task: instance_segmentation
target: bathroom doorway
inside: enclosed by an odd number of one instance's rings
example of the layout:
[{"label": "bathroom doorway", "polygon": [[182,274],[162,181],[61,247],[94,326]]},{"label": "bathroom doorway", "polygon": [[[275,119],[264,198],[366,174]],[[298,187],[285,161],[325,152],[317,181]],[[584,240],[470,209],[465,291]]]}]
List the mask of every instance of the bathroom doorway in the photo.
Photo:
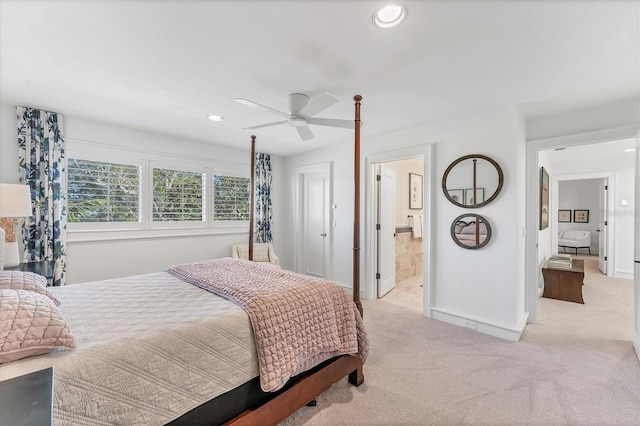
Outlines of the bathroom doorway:
[{"label": "bathroom doorway", "polygon": [[424,202],[423,198],[424,182],[423,176],[424,159],[420,157],[385,162],[376,164],[375,215],[376,230],[375,234],[376,258],[376,284],[377,298],[423,312],[423,274]]}]

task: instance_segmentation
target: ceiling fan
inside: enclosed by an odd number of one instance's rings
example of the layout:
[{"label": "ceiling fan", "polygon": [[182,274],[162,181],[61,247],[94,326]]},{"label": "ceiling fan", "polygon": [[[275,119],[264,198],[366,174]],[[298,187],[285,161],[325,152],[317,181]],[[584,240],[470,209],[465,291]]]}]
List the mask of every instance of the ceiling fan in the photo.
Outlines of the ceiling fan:
[{"label": "ceiling fan", "polygon": [[313,134],[308,126],[309,124],[354,129],[354,122],[349,120],[324,118],[318,118],[313,116],[326,109],[338,102],[338,98],[328,93],[323,93],[312,98],[307,95],[300,93],[288,94],[288,113],[242,98],[233,99],[237,102],[252,107],[262,108],[268,110],[286,118],[285,120],[263,124],[247,127],[244,129],[255,129],[283,124],[287,123],[292,126],[295,127],[301,139],[306,141],[314,138]]}]

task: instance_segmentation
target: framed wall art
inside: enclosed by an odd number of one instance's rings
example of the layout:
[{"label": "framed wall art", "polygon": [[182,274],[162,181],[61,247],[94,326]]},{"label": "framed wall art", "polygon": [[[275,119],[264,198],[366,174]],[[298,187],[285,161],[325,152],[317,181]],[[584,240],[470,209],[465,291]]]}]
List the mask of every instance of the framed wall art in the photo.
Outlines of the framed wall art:
[{"label": "framed wall art", "polygon": [[571,222],[571,210],[558,210],[558,222],[566,223]]},{"label": "framed wall art", "polygon": [[451,189],[446,191],[448,193],[450,198],[456,202],[461,204],[465,204],[464,191],[463,189]]},{"label": "framed wall art", "polygon": [[541,167],[540,178],[540,201],[539,224],[539,229],[541,230],[546,229],[549,225],[549,176],[544,167]]},{"label": "framed wall art", "polygon": [[589,210],[574,210],[573,213],[573,221],[576,223],[588,223],[589,221]]},{"label": "framed wall art", "polygon": [[418,174],[413,173],[409,173],[409,209],[423,209],[423,176]]},{"label": "framed wall art", "polygon": [[476,188],[475,192],[477,196],[477,199],[474,198],[474,192],[473,188],[470,188],[465,190],[465,204],[470,206],[474,206],[478,204],[480,204],[484,202],[484,188]]}]

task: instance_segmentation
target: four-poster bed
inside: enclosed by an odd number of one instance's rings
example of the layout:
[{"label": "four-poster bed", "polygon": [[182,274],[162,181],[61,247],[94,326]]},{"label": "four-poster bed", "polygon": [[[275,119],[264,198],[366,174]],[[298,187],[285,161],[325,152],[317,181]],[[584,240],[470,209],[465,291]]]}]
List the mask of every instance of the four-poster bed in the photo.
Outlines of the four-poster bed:
[{"label": "four-poster bed", "polygon": [[[343,355],[332,359],[316,370],[304,375],[280,395],[258,408],[245,411],[240,416],[225,424],[233,425],[274,424],[284,419],[306,405],[336,382],[348,375],[349,382],[355,386],[359,386],[364,382],[363,367],[358,357],[351,355]],[[361,95],[355,95],[353,99],[355,104],[354,131],[354,215],[353,238],[353,277],[352,298],[361,316],[364,314],[360,298],[359,273],[359,262],[360,178],[360,149]],[[256,135],[251,135],[251,189],[249,236],[249,260],[253,260],[254,229],[253,212],[255,208],[255,186],[254,182],[255,172],[255,151]]]},{"label": "four-poster bed", "polygon": [[[364,381],[362,367],[368,348],[362,322],[357,269],[358,259],[359,150],[360,96],[356,96],[355,144],[356,162],[354,229],[354,273],[353,304],[340,287],[321,280],[240,260],[227,258],[176,266],[164,272],[54,288],[54,293],[61,301],[60,309],[70,324],[78,344],[74,352],[57,352],[0,364],[0,380],[54,366],[54,419],[57,424],[189,424],[275,424],[292,414],[345,376],[357,387]],[[262,362],[266,353],[275,357],[274,366],[283,364],[279,351],[263,343],[274,337],[255,321],[253,293],[263,292],[262,281],[284,287],[287,279],[294,281],[304,279],[306,296],[287,297],[304,306],[303,313],[313,326],[324,323],[306,300],[328,300],[327,305],[341,298],[347,300],[344,311],[335,315],[350,335],[340,337],[341,347],[328,346],[316,355],[294,362],[290,370],[278,370],[274,386],[269,387],[263,372],[270,370]],[[220,293],[205,296],[203,289],[214,292],[232,282],[247,269],[243,294]],[[252,190],[249,252],[252,257],[254,199]],[[195,268],[214,263],[218,268],[197,276]],[[252,184],[255,171],[255,135],[252,139]],[[317,296],[320,287],[333,292],[333,297]],[[230,281],[219,277],[236,273]],[[319,339],[331,340],[318,331]],[[289,324],[295,323],[295,316],[289,316]],[[324,325],[317,328],[333,329],[337,327]],[[297,312],[297,308],[283,311]]]}]

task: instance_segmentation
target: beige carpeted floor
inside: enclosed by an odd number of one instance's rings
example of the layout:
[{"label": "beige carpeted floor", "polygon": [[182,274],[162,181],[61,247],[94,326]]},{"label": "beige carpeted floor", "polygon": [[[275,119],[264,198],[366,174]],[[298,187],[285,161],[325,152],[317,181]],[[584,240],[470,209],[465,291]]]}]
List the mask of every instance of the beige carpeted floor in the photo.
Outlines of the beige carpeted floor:
[{"label": "beige carpeted floor", "polygon": [[285,421],[282,425],[427,425],[431,424],[454,425],[472,424],[489,425],[533,424],[540,425],[640,425],[640,366],[631,343],[633,329],[632,281],[611,279],[598,273],[591,258],[588,263],[584,289],[585,305],[542,298],[540,302],[541,319],[539,324],[529,325],[520,343],[511,343],[462,328],[425,318],[414,310],[380,300],[364,301],[365,320],[372,350],[365,365],[365,383],[357,389],[344,379],[317,398],[318,407],[304,407]]}]

